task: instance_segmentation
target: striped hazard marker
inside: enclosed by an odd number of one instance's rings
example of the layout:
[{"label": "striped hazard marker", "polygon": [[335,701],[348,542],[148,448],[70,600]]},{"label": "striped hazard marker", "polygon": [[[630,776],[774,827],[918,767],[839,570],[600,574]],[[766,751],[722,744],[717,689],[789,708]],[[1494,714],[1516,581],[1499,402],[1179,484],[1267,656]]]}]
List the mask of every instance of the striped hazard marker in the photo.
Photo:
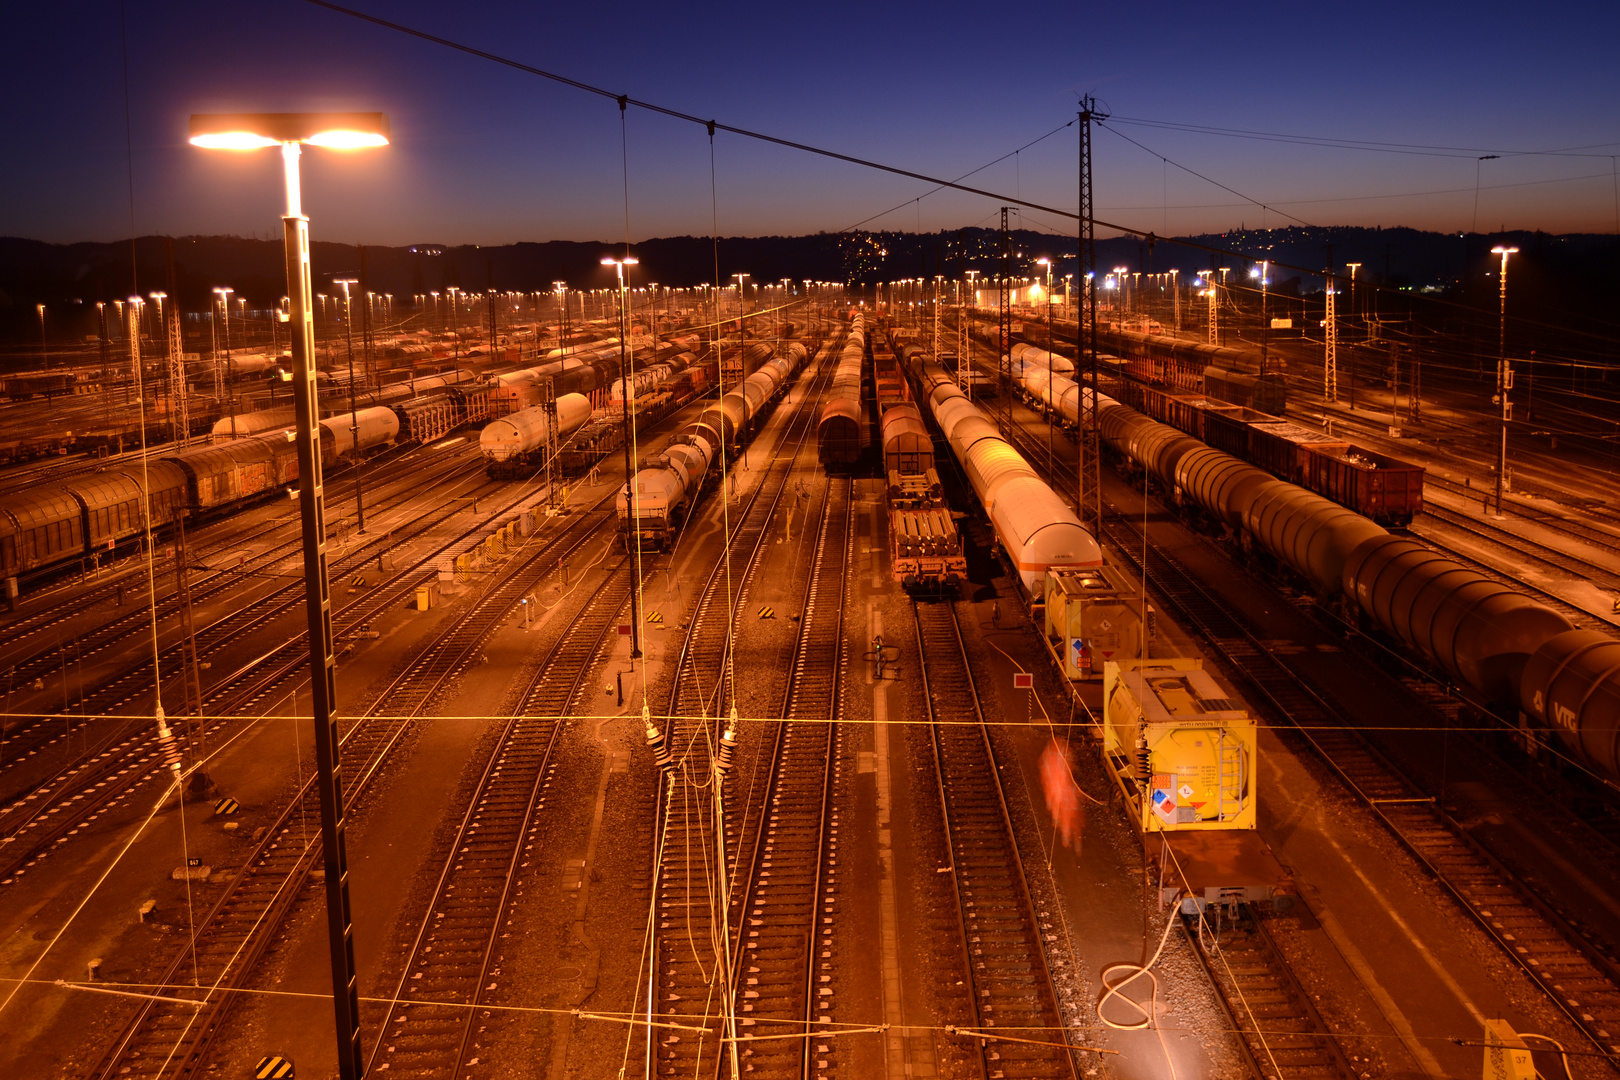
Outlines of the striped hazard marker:
[{"label": "striped hazard marker", "polygon": [[652,611],[646,615],[645,622],[652,624],[660,624],[664,622],[664,618],[660,612]]},{"label": "striped hazard marker", "polygon": [[215,805],[214,810],[215,816],[234,815],[240,808],[240,803],[232,798],[227,797],[220,799]]},{"label": "striped hazard marker", "polygon": [[294,1063],[290,1059],[277,1055],[272,1055],[262,1058],[259,1062],[254,1073],[255,1080],[296,1080]]},{"label": "striped hazard marker", "polygon": [[775,615],[774,608],[770,606],[762,606],[759,611],[759,618],[763,620],[766,619],[774,619]]}]

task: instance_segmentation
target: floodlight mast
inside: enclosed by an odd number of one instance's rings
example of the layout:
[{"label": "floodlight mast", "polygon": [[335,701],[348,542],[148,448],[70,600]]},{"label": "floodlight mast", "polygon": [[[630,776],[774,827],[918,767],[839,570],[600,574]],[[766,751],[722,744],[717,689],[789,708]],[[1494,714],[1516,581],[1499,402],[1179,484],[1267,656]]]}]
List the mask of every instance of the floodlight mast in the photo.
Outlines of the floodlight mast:
[{"label": "floodlight mast", "polygon": [[316,114],[270,114],[192,115],[190,142],[202,148],[248,150],[280,145],[283,166],[286,206],[283,222],[294,374],[293,383],[311,675],[329,939],[340,1080],[359,1080],[364,1075],[346,857],[344,804],[335,707],[335,665],[324,527],[324,500],[320,454],[308,218],[302,214],[299,159],[303,143],[339,150],[388,145],[389,123],[382,113]]}]

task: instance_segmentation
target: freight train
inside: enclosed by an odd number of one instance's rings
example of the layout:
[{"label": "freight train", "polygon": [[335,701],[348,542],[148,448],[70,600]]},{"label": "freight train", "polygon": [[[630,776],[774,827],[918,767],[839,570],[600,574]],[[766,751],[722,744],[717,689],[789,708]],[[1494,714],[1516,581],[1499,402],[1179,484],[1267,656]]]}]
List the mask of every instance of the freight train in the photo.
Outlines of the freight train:
[{"label": "freight train", "polygon": [[1564,616],[1516,590],[1383,527],[1368,517],[1210,446],[1110,398],[1098,400],[1101,436],[1112,449],[1156,478],[1175,501],[1203,515],[1293,573],[1355,624],[1400,643],[1468,692],[1474,701],[1519,728],[1521,714],[1558,742],[1561,753],[1589,768],[1610,785],[1620,783],[1620,640],[1598,632],[1574,629]]},{"label": "freight train", "polygon": [[[139,460],[126,461],[101,472],[0,495],[0,575],[13,583],[18,577],[98,557],[145,533],[148,521],[142,510],[143,492],[154,532],[172,523],[176,509],[184,508],[200,515],[230,512],[247,503],[295,484],[298,478],[297,444],[283,431],[152,455],[143,466]],[[359,411],[361,453],[391,444],[400,436],[399,418],[388,409],[376,408]],[[348,416],[321,421],[322,462],[332,463],[352,455],[356,446]]]},{"label": "freight train", "polygon": [[868,431],[862,394],[866,350],[867,346],[863,314],[857,311],[853,315],[850,329],[841,353],[818,425],[818,456],[823,468],[829,471],[847,471],[855,466],[865,449]]},{"label": "freight train", "polygon": [[[256,434],[200,446],[149,453],[143,478],[140,459],[121,461],[97,473],[57,483],[50,483],[0,496],[0,575],[11,590],[17,578],[98,557],[145,533],[141,508],[141,490],[146,486],[153,530],[169,526],[176,507],[211,515],[229,512],[297,482],[298,465],[290,418],[275,414],[273,423]],[[351,413],[346,409],[319,421],[323,462],[329,465],[354,454],[358,427],[358,451],[362,454],[390,445],[429,443],[460,427],[488,421],[494,408],[487,382],[443,387],[389,406],[368,405]]]},{"label": "freight train", "polygon": [[886,503],[888,511],[892,577],[906,589],[936,594],[956,590],[966,578],[966,560],[961,535],[945,497],[937,468],[934,442],[918,408],[907,391],[905,381],[888,376],[922,351],[916,345],[901,345],[901,363],[887,347],[874,347]]},{"label": "freight train", "polygon": [[1286,411],[1285,375],[1279,370],[1260,373],[1258,361],[1252,352],[1160,335],[1118,330],[1097,329],[1097,342],[1127,359],[1128,375],[1133,381],[1177,393],[1204,393],[1219,400],[1279,415]]},{"label": "freight train", "polygon": [[1332,500],[1384,525],[1405,527],[1422,510],[1424,467],[1317,433],[1264,412],[1197,395],[1171,393],[1128,381],[1121,392],[1125,402],[1147,415],[1209,445]]},{"label": "freight train", "polygon": [[638,469],[630,484],[620,489],[615,502],[619,533],[627,551],[639,545],[667,551],[696,501],[710,468],[726,453],[732,453],[755,434],[768,409],[801,368],[809,353],[800,342],[786,342],[781,355],[768,360],[716,403],[705,408],[688,430],[675,437],[660,455]]},{"label": "freight train", "polygon": [[[718,401],[704,410],[693,426],[693,433],[701,436],[722,455],[734,452],[753,435],[755,427],[762,421],[767,409],[799,370],[809,353],[800,342],[789,342],[784,346],[782,355],[773,356],[769,347],[749,346],[742,371],[758,360],[754,370]],[[764,359],[755,351],[762,348]]]},{"label": "freight train", "polygon": [[1101,566],[1102,554],[1096,539],[1084,528],[1067,504],[1043,481],[986,416],[958,388],[948,371],[911,346],[900,351],[916,399],[945,439],[983,507],[1000,546],[1028,597],[1034,602],[1044,597],[1046,572],[1052,568]]}]

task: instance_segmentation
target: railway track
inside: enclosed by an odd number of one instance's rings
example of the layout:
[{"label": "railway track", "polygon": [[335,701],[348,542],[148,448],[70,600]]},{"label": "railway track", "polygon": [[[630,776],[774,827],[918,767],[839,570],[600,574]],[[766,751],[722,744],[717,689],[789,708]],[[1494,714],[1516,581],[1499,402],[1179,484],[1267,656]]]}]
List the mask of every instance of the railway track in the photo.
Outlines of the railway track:
[{"label": "railway track", "polygon": [[487,1039],[488,1018],[474,1027],[479,1007],[499,983],[501,941],[517,902],[512,889],[537,832],[557,734],[609,632],[629,600],[633,578],[628,559],[623,559],[575,611],[507,720],[465,812],[381,1023],[366,1069],[387,1069],[389,1077],[469,1077]]},{"label": "railway track", "polygon": [[736,1043],[727,1044],[732,974],[730,922],[733,892],[726,878],[735,872],[736,858],[717,854],[716,833],[726,833],[725,850],[737,851],[739,825],[749,820],[748,808],[723,806],[724,783],[717,781],[714,763],[721,737],[718,713],[722,703],[732,699],[729,664],[734,626],[765,544],[767,530],[792,473],[793,464],[813,429],[818,391],[830,369],[804,393],[772,459],[697,600],[670,687],[663,740],[674,760],[662,783],[655,824],[655,928],[646,1007],[657,1027],[648,1024],[644,1056],[658,1076],[686,1077],[715,1075]]},{"label": "railway track", "polygon": [[1449,556],[1517,589],[1534,594],[1544,603],[1563,614],[1577,627],[1611,631],[1615,623],[1593,614],[1530,580],[1523,563],[1538,564],[1557,574],[1571,576],[1575,582],[1587,582],[1614,596],[1620,596],[1620,575],[1608,567],[1620,564],[1620,550],[1615,551],[1614,560],[1606,564],[1585,561],[1505,528],[1430,504],[1424,508],[1424,515],[1446,527],[1477,539],[1506,553],[1516,565],[1510,573],[1483,562],[1477,557],[1461,550],[1442,533],[1424,527],[1420,518],[1412,532],[1425,542],[1441,549]]},{"label": "railway track", "polygon": [[[77,701],[66,700],[68,667],[109,653],[127,642],[152,633],[153,613],[149,606],[140,606],[76,638],[71,656],[60,650],[38,654],[12,667],[9,677],[27,682],[52,678],[60,671],[65,699],[61,711],[19,723],[0,739],[0,776],[9,779],[14,766],[93,725],[101,726],[100,717],[123,706],[150,686],[150,656],[140,656],[87,694],[81,684]],[[302,602],[302,587],[295,580],[194,632],[199,660],[225,646],[239,630],[273,618]],[[302,541],[296,535],[229,569],[216,571],[189,586],[193,607],[224,597],[229,591],[273,570],[278,562],[298,554]],[[397,542],[407,541],[424,530],[422,520],[406,528],[375,537],[336,560],[333,574],[353,572]],[[175,643],[162,652],[158,667],[176,678],[182,671],[184,643]],[[172,588],[158,600],[157,620],[178,618],[182,605],[178,589]],[[87,757],[124,738],[130,725],[120,725],[84,752]],[[419,482],[402,486],[378,508],[419,496]],[[39,778],[27,775],[19,781],[23,788],[34,789]],[[9,834],[0,811],[0,836]],[[14,780],[11,795],[20,793]]]},{"label": "railway track", "polygon": [[1271,938],[1262,917],[1244,904],[1235,917],[1212,926],[1206,919],[1188,929],[1186,934],[1218,994],[1243,1054],[1255,1076],[1293,1080],[1354,1080],[1361,1075],[1350,1061]]},{"label": "railway track", "polygon": [[[1156,592],[1220,652],[1266,704],[1297,731],[1321,759],[1522,972],[1541,989],[1553,1006],[1587,1037],[1593,1049],[1620,1073],[1620,966],[1593,948],[1574,926],[1474,840],[1434,799],[1406,778],[1354,731],[1354,724],[1302,680],[1239,617],[1210,595],[1173,556],[1150,545],[1149,583]],[[1141,536],[1132,526],[1120,524],[1111,537],[1116,549],[1140,569]]]},{"label": "railway track", "polygon": [[[202,1068],[210,1042],[227,1024],[236,989],[245,986],[263,953],[292,910],[323,855],[319,834],[309,835],[300,822],[319,819],[319,796],[311,779],[288,804],[209,912],[198,922],[195,935],[175,957],[158,982],[170,988],[169,1000],[144,1002],[127,1021],[91,1075],[105,1078],[186,1077]],[[511,613],[518,600],[554,569],[557,561],[590,542],[612,515],[608,498],[576,517],[559,534],[542,544],[424,650],[379,698],[379,706],[352,724],[341,740],[350,809],[366,792],[390,754],[453,678],[478,654],[485,638]]]},{"label": "railway track", "polygon": [[800,624],[780,715],[786,719],[770,724],[767,752],[773,767],[759,810],[769,807],[769,826],[762,829],[756,812],[749,828],[737,829],[739,856],[730,899],[733,934],[733,1012],[740,1019],[739,1060],[750,1075],[764,1078],[828,1076],[828,1059],[812,1060],[817,1023],[831,1023],[835,997],[831,974],[837,885],[837,825],[831,820],[839,774],[841,736],[838,728],[846,658],[843,611],[853,541],[851,480],[832,479],[823,506]]},{"label": "railway track", "polygon": [[[117,731],[77,763],[0,809],[0,886],[29,871],[71,835],[124,802],[138,785],[164,774],[155,729],[150,719],[132,719],[118,725]],[[204,694],[202,714],[218,718],[180,736],[182,744],[196,752],[197,739],[212,740],[291,679],[304,677],[308,661],[307,643],[301,633],[228,675]],[[338,642],[364,624],[403,603],[423,580],[437,576],[427,567],[443,553],[461,543],[469,533],[462,533],[334,614],[334,639]],[[302,605],[302,585],[292,585],[267,598],[269,613],[258,607],[246,609],[197,634],[199,659],[228,649],[239,630]],[[141,693],[139,668],[109,685],[126,696],[99,707],[109,712]],[[328,575],[337,580],[376,556],[366,547],[332,563]],[[405,541],[443,521],[425,518],[405,530],[395,530],[394,541]],[[164,666],[174,672],[180,663],[180,645],[163,653]],[[176,727],[186,724],[177,716]]]},{"label": "railway track", "polygon": [[1045,949],[1042,918],[1035,911],[989,735],[953,603],[913,602],[919,669],[923,681],[947,845],[951,855],[950,876],[958,902],[963,968],[970,982],[972,1021],[953,1030],[974,1040],[982,1076],[1057,1077],[1078,1078],[1081,1073],[1069,1043]]},{"label": "railway track", "polygon": [[[212,570],[188,583],[193,606],[204,604],[302,551],[295,518],[274,522],[245,536],[231,535],[216,547],[239,544],[284,527],[293,527],[294,534],[232,567]],[[91,656],[111,648],[133,636],[150,632],[153,615],[150,607],[139,604],[146,598],[144,579],[128,593],[137,605],[110,621],[78,637],[80,656]],[[86,609],[107,601],[121,586],[115,582],[23,620],[0,632],[8,649],[46,629],[83,613]],[[373,511],[377,514],[419,498],[424,484],[452,482],[471,470],[458,464],[439,476],[407,478],[387,493],[378,492],[373,494]],[[56,669],[49,650],[19,661],[12,668],[13,677],[23,683],[53,675]],[[177,616],[182,602],[169,573],[163,574],[166,591],[158,600],[157,618],[161,621]],[[369,550],[383,538],[375,538],[366,545]],[[200,550],[189,557],[203,558]],[[171,563],[162,569],[173,570]]]}]

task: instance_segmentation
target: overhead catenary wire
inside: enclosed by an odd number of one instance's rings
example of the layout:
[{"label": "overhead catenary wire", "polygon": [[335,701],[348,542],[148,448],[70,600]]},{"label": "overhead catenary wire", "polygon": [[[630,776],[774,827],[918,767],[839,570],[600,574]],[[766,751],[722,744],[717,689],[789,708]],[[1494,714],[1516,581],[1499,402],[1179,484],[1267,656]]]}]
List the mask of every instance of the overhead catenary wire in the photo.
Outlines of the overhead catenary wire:
[{"label": "overhead catenary wire", "polygon": [[[712,140],[714,131],[725,131],[739,136],[935,185],[1080,221],[1080,213],[990,191],[881,162],[697,116],[690,113],[625,95],[409,26],[349,8],[328,0],[305,0],[312,5],[596,95],[682,121],[707,126]],[[1296,265],[1236,248],[1213,245],[1187,238],[1159,236],[1151,231],[1099,219],[1092,215],[1093,225],[1142,238],[1152,243],[1161,241],[1196,251],[1257,261],[1264,257],[1275,267],[1313,276],[1324,276],[1322,267]],[[1597,149],[1617,144],[1603,143],[1551,153],[1571,155],[1580,150]],[[1455,302],[1433,301],[1444,306],[1477,313],[1483,311]],[[1530,151],[1508,151],[1517,156],[1528,156]],[[1335,273],[1328,274],[1336,281],[1340,277]],[[1369,286],[1383,292],[1382,286]]]},{"label": "overhead catenary wire", "polygon": [[1339,137],[1297,135],[1122,116],[1116,114],[1110,118],[1119,123],[1200,134],[1389,153],[1450,157],[1463,160],[1483,154],[1493,154],[1504,157],[1569,156],[1601,158],[1612,156],[1607,153],[1587,153],[1619,145],[1617,141],[1548,150],[1512,150],[1500,148],[1435,146],[1423,144],[1358,140]]}]

